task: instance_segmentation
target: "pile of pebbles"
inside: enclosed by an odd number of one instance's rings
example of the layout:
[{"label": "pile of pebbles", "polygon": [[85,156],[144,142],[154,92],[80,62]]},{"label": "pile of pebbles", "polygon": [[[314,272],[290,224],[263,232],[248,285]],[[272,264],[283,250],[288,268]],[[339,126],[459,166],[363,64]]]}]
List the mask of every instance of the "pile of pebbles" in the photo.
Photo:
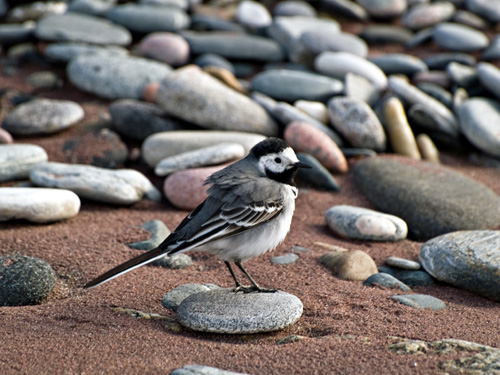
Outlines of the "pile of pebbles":
[{"label": "pile of pebbles", "polygon": [[[407,237],[432,243],[423,246],[420,258],[423,268],[435,278],[497,299],[500,281],[491,269],[491,253],[498,248],[498,238],[487,230],[500,225],[500,199],[489,187],[439,165],[439,150],[455,150],[499,168],[500,162],[500,35],[496,34],[500,23],[500,1],[460,0],[434,2],[406,0],[378,1],[319,0],[314,7],[302,0],[269,2],[269,7],[252,0],[204,4],[196,0],[143,1],[120,4],[114,1],[79,0],[19,5],[10,9],[4,1],[0,0],[0,42],[5,52],[3,74],[12,74],[20,63],[27,61],[65,67],[66,75],[60,78],[49,70],[25,78],[40,91],[60,88],[61,78],[84,92],[112,102],[109,106],[111,125],[99,139],[113,139],[116,158],[108,164],[97,158],[79,165],[50,161],[44,148],[22,142],[22,136],[49,136],[80,124],[85,115],[81,105],[67,100],[45,99],[42,94],[24,95],[3,118],[0,130],[0,183],[10,186],[0,189],[0,220],[23,219],[41,223],[67,219],[79,214],[80,198],[128,206],[144,198],[160,201],[164,196],[177,208],[191,210],[206,197],[205,177],[244,156],[252,146],[268,136],[283,137],[313,169],[298,176],[316,188],[334,192],[342,191],[333,175],[353,172],[355,183],[381,212],[343,206],[331,207],[324,218],[335,236],[368,241],[399,241]],[[121,139],[142,142],[141,158],[157,176],[166,176],[162,193],[144,175],[133,169],[109,169],[123,165],[128,149]],[[452,273],[438,267],[437,258],[465,242],[478,245],[476,263],[467,258]],[[496,290],[488,293],[474,283],[463,286],[464,276],[471,267],[481,267],[481,282]],[[28,179],[31,186],[15,187],[11,181]],[[350,172],[348,158],[363,157]],[[375,54],[387,45],[399,53]],[[397,154],[401,157],[372,157],[383,152]],[[420,59],[422,47],[433,52]],[[357,34],[342,29],[356,25]],[[53,189],[59,189],[59,199],[53,199]]]}]

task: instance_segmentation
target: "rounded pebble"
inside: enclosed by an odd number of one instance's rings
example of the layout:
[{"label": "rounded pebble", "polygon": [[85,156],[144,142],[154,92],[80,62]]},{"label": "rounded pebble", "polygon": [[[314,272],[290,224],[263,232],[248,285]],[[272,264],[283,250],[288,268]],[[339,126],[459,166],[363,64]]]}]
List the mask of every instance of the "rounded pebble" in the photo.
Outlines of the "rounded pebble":
[{"label": "rounded pebble", "polygon": [[396,17],[402,15],[406,11],[407,7],[407,0],[357,0],[357,3],[363,7],[372,17],[379,18],[391,18]]},{"label": "rounded pebble", "polygon": [[51,43],[44,48],[43,53],[48,59],[52,61],[66,63],[80,55],[107,55],[124,56],[128,55],[128,50],[120,46],[105,46],[83,43],[60,42],[58,43]]},{"label": "rounded pebble", "polygon": [[340,191],[341,189],[338,183],[332,175],[314,156],[304,153],[298,152],[297,156],[300,161],[310,166],[312,168],[301,168],[297,174],[297,178],[302,180],[312,185],[317,188],[328,191]]},{"label": "rounded pebble", "polygon": [[418,262],[398,257],[393,256],[389,256],[385,261],[385,264],[391,267],[394,267],[409,270],[417,270],[421,269],[421,265]]},{"label": "rounded pebble", "polygon": [[127,246],[138,250],[151,250],[155,248],[162,242],[166,239],[170,232],[169,230],[163,222],[159,220],[152,220],[144,223],[141,228],[151,233],[151,237],[148,239],[143,241],[132,243],[128,243]]},{"label": "rounded pebble", "polygon": [[276,256],[272,257],[270,261],[271,261],[272,264],[278,264],[282,265],[293,264],[297,262],[299,258],[298,254],[292,253],[287,253],[285,254],[280,256]]},{"label": "rounded pebble", "polygon": [[427,134],[422,133],[417,136],[416,141],[423,160],[435,163],[440,163],[439,154],[438,149],[432,140]]},{"label": "rounded pebble", "polygon": [[405,305],[416,308],[421,309],[441,310],[446,308],[446,304],[442,301],[432,296],[420,294],[413,294],[411,295],[397,295],[391,296],[391,298]]},{"label": "rounded pebble", "polygon": [[427,65],[419,58],[410,55],[398,53],[392,54],[385,54],[368,59],[380,68],[386,75],[397,74],[402,74],[410,76],[420,72],[424,72],[428,70]]},{"label": "rounded pebble", "polygon": [[497,67],[492,64],[483,62],[477,64],[477,75],[480,82],[484,86],[500,100],[500,71]]},{"label": "rounded pebble", "polygon": [[37,164],[48,160],[48,155],[42,147],[36,145],[26,144],[8,144],[6,145],[0,144],[0,181],[6,181],[25,178],[29,177],[30,170]]},{"label": "rounded pebble", "polygon": [[175,67],[184,65],[188,62],[190,55],[189,45],[184,38],[174,33],[162,32],[156,32],[147,35],[144,39],[142,39],[139,45],[139,51],[142,55],[165,63]]},{"label": "rounded pebble", "polygon": [[372,258],[365,252],[359,250],[345,251],[333,251],[325,254],[320,258],[320,262],[333,272],[333,274],[343,280],[352,280],[363,281],[372,275],[378,272],[377,266]]},{"label": "rounded pebble", "polygon": [[301,100],[297,100],[293,105],[310,116],[324,124],[328,124],[329,120],[327,108],[325,104],[321,102],[313,101]]},{"label": "rounded pebble", "polygon": [[236,11],[236,20],[241,24],[248,27],[253,28],[262,28],[267,26],[272,23],[272,19],[271,15],[265,6],[258,2],[251,0],[242,0],[238,5]]},{"label": "rounded pebble", "polygon": [[166,309],[170,309],[174,311],[178,311],[177,310],[183,300],[195,293],[206,292],[212,290],[205,285],[193,283],[188,284],[184,284],[177,287],[166,293],[162,298],[162,304]]},{"label": "rounded pebble", "polygon": [[181,253],[177,253],[170,256],[165,256],[158,259],[152,262],[150,265],[163,267],[171,269],[183,269],[188,267],[193,264],[193,260],[189,255]]},{"label": "rounded pebble", "polygon": [[433,36],[434,40],[440,47],[454,51],[468,52],[477,51],[486,48],[489,43],[487,36],[482,32],[465,25],[450,23],[441,23],[435,27]]},{"label": "rounded pebble", "polygon": [[363,285],[374,287],[378,286],[383,288],[392,289],[399,289],[403,291],[410,291],[411,289],[409,286],[403,283],[392,275],[386,273],[380,272],[381,273],[376,273],[367,278],[363,283]]},{"label": "rounded pebble", "polygon": [[456,9],[452,2],[446,1],[442,1],[430,4],[419,4],[412,7],[405,14],[402,20],[405,27],[415,30],[419,30],[439,23],[450,19],[454,14]]}]

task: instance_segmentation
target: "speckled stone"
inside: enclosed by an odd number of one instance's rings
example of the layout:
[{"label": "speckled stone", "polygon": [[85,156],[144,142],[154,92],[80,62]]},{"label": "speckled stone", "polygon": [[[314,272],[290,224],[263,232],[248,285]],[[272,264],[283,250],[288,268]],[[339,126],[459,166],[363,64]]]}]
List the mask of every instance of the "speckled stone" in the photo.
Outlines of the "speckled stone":
[{"label": "speckled stone", "polygon": [[413,294],[411,295],[397,295],[391,296],[391,298],[405,305],[416,308],[421,309],[441,310],[446,308],[446,304],[442,301],[432,296],[420,294]]},{"label": "speckled stone", "polygon": [[344,249],[343,251],[332,251],[325,254],[320,258],[320,262],[333,272],[333,274],[343,280],[354,280],[363,281],[372,275],[378,272],[377,266],[371,257],[363,251],[357,250],[348,251]]},{"label": "speckled stone", "polygon": [[37,164],[48,160],[48,155],[42,147],[36,145],[26,144],[11,144],[3,145],[0,145],[0,181],[6,181],[25,178],[29,177],[30,170]]},{"label": "speckled stone", "polygon": [[113,55],[124,56],[128,55],[128,50],[120,46],[116,46],[112,45],[108,46],[97,45],[85,43],[60,42],[58,43],[51,43],[43,49],[43,54],[51,61],[67,63],[72,59],[80,55]]},{"label": "speckled stone", "polygon": [[377,102],[380,96],[380,91],[369,80],[364,77],[354,73],[350,72],[346,74],[344,81],[344,95],[348,97],[361,100],[372,106]]},{"label": "speckled stone", "polygon": [[178,311],[177,310],[183,300],[195,293],[206,292],[210,290],[210,288],[201,284],[191,283],[189,284],[184,284],[177,287],[166,293],[162,298],[162,304],[166,309],[170,309],[174,311]]}]

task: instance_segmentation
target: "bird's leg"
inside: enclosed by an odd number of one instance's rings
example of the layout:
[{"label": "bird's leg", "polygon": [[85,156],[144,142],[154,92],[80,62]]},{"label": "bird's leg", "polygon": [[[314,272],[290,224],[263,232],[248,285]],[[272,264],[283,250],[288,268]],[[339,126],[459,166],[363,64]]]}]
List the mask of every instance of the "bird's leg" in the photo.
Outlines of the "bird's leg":
[{"label": "bird's leg", "polygon": [[226,261],[224,261],[224,262],[229,270],[230,273],[234,280],[236,284],[236,289],[241,288],[243,287],[241,283],[239,282],[234,273],[234,272],[231,267],[230,263]]},{"label": "bird's leg", "polygon": [[269,289],[260,287],[245,269],[242,265],[241,262],[235,262],[235,263],[245,275],[251,283],[253,285],[249,286],[243,286],[241,285],[236,288],[235,291],[243,291],[244,293],[248,293],[256,291],[259,292],[265,292],[272,293],[277,292],[277,289]]}]

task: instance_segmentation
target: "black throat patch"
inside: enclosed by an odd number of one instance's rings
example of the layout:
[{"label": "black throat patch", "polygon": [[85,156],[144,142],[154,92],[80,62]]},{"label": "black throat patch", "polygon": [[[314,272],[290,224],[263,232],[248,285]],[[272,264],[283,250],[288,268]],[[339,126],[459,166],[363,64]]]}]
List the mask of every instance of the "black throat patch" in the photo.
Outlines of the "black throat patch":
[{"label": "black throat patch", "polygon": [[280,173],[276,173],[272,172],[267,169],[265,170],[267,177],[278,182],[286,184],[293,186],[296,186],[295,183],[294,179],[298,171],[298,167],[293,167]]}]

